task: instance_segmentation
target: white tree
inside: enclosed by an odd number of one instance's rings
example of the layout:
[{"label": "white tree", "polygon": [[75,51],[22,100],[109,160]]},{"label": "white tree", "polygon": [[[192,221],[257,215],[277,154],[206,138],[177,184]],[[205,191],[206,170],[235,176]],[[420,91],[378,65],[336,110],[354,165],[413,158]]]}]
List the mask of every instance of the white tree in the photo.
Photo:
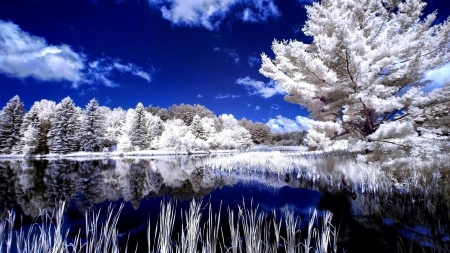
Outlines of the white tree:
[{"label": "white tree", "polygon": [[36,102],[31,108],[24,116],[20,131],[20,135],[21,137],[19,142],[14,148],[15,152],[22,153],[28,155],[40,153],[39,146],[43,144],[46,145],[46,139],[43,132],[41,128],[41,122],[39,118],[39,109]]},{"label": "white tree", "polygon": [[[413,130],[409,133],[418,137],[418,128],[425,124],[418,124],[415,112],[444,103],[446,99],[438,98],[435,93],[422,93],[421,88],[428,83],[424,79],[426,72],[450,62],[450,24],[448,19],[440,24],[435,24],[436,12],[424,17],[422,13],[426,3],[419,0],[324,0],[307,7],[308,18],[303,29],[304,34],[313,38],[312,44],[307,44],[295,40],[287,41],[274,41],[272,46],[275,56],[273,60],[263,53],[260,73],[272,79],[289,94],[284,98],[289,102],[300,104],[311,112],[311,118],[328,123],[325,132],[322,124],[312,124],[308,138],[308,143],[314,143],[314,139],[322,138],[321,142],[346,139],[357,145],[350,146],[371,152],[382,147],[387,149],[410,148],[410,144],[403,141],[399,136],[378,134],[377,132],[401,126]],[[321,138],[317,133],[323,133]]]},{"label": "white tree", "polygon": [[105,139],[104,137],[105,131],[105,124],[104,117],[101,113],[99,109],[99,104],[95,98],[90,100],[82,114],[81,126],[80,145],[80,151],[102,151]]},{"label": "white tree", "polygon": [[147,112],[146,118],[147,118],[148,138],[150,142],[150,143],[155,139],[162,135],[162,134],[164,130],[163,120],[158,116],[148,113]]},{"label": "white tree", "polygon": [[157,149],[166,150],[181,151],[185,151],[184,146],[182,141],[187,132],[189,132],[189,127],[184,124],[183,120],[179,119],[172,119],[174,120],[169,120],[164,123],[164,130],[162,134],[159,138],[155,139],[153,143],[153,147]]},{"label": "white tree", "polygon": [[106,128],[105,133],[105,137],[111,150],[114,151],[117,147],[119,138],[122,136],[123,128],[124,124],[125,124],[127,112],[123,110],[123,109],[119,107],[120,108],[114,108],[113,110],[109,110],[109,112],[105,113],[105,126]]},{"label": "white tree", "polygon": [[0,153],[11,153],[14,146],[18,144],[20,140],[20,132],[21,126],[25,112],[24,106],[19,97],[17,95],[10,99],[0,112]]},{"label": "white tree", "polygon": [[135,117],[135,113],[134,109],[128,109],[125,115],[125,119],[123,124],[121,128],[120,134],[117,140],[117,150],[119,151],[123,151],[127,152],[135,150],[134,149],[130,136],[133,123]]},{"label": "white tree", "polygon": [[198,115],[195,115],[190,126],[190,130],[193,135],[197,138],[202,140],[206,140],[207,138],[205,131],[202,124],[201,119]]},{"label": "white tree", "polygon": [[52,101],[50,101],[43,99],[43,100],[35,102],[29,111],[25,114],[21,128],[20,133],[21,138],[19,143],[13,148],[16,152],[25,154],[29,155],[38,154],[47,154],[49,150],[47,143],[47,135],[50,129],[51,125],[51,119],[54,118],[55,113],[56,103]]},{"label": "white tree", "polygon": [[132,123],[130,132],[129,136],[131,141],[134,148],[140,150],[144,150],[148,148],[150,143],[149,142],[149,137],[147,121],[147,113],[142,103],[138,103],[135,109],[134,118],[132,119]]},{"label": "white tree", "polygon": [[251,137],[251,135],[248,130],[238,124],[238,122],[232,114],[221,114],[218,119],[221,123],[222,130],[215,135],[212,139],[208,141],[211,148],[230,149],[246,149],[254,145],[253,144]]},{"label": "white tree", "polygon": [[55,117],[51,121],[51,126],[50,130],[48,134],[48,144],[50,153],[60,153],[64,154],[78,151],[79,147],[79,134],[81,110],[77,108],[70,97],[66,97],[56,106],[55,111]]}]

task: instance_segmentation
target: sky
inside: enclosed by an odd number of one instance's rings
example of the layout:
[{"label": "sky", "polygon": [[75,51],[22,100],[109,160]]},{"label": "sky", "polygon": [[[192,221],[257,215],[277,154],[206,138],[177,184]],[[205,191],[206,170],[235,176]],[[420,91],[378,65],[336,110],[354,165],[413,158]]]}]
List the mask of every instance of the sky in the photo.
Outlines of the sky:
[{"label": "sky", "polygon": [[[311,38],[306,37],[301,30],[307,18],[305,6],[313,0],[1,0],[0,8],[0,107],[15,95],[19,95],[28,110],[34,102],[43,99],[58,102],[69,95],[77,105],[84,108],[90,99],[96,98],[100,104],[112,108],[134,108],[139,101],[146,106],[152,105],[167,108],[174,104],[202,104],[217,114],[232,114],[238,119],[245,118],[288,130],[306,127],[308,113],[303,107],[285,102],[283,90],[269,79],[259,74],[260,56],[263,52],[273,57],[271,47],[273,40],[295,39],[310,43]],[[438,9],[438,20],[443,22],[450,14],[450,3],[446,0],[427,0],[426,14]],[[428,77],[438,83],[450,76],[450,65],[430,73]]]}]

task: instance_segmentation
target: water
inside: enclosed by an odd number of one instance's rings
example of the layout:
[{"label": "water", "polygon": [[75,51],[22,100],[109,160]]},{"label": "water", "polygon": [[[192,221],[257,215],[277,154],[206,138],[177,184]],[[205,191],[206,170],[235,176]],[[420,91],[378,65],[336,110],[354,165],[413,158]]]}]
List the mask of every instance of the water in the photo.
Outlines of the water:
[{"label": "water", "polygon": [[[171,201],[176,204],[177,214],[173,233],[175,237],[180,231],[178,226],[181,222],[181,210],[188,210],[191,198],[202,199],[204,206],[210,205],[214,213],[227,217],[227,208],[237,211],[239,205],[245,205],[265,214],[268,221],[274,216],[283,219],[283,208],[291,210],[300,220],[297,229],[305,231],[312,213],[317,208],[327,209],[334,212],[333,224],[340,224],[338,246],[352,252],[399,252],[399,246],[404,251],[414,250],[427,251],[448,249],[448,205],[435,205],[433,213],[424,208],[427,204],[424,200],[411,203],[411,196],[403,196],[384,193],[370,194],[357,194],[355,201],[349,192],[341,189],[334,189],[321,183],[298,179],[294,173],[281,176],[265,173],[235,172],[231,173],[205,168],[206,156],[180,156],[178,157],[156,157],[141,159],[124,158],[120,159],[88,160],[79,159],[67,160],[0,160],[0,206],[2,210],[13,209],[23,218],[21,223],[23,227],[29,226],[42,208],[53,209],[60,198],[67,203],[64,215],[65,223],[64,230],[69,229],[69,240],[85,229],[84,212],[90,210],[101,210],[100,221],[105,220],[107,207],[124,205],[118,224],[120,241],[132,248],[139,242],[139,249],[146,249],[145,239],[148,220],[152,227],[156,228],[161,203]],[[228,220],[222,218],[224,228]],[[225,240],[229,237],[225,228]]]}]

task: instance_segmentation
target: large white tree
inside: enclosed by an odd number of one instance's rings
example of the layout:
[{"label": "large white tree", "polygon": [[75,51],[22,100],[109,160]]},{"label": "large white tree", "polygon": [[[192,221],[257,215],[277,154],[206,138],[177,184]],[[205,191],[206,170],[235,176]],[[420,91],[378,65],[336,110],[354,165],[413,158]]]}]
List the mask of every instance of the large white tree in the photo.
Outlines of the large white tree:
[{"label": "large white tree", "polygon": [[102,151],[105,141],[105,117],[101,113],[99,109],[99,104],[95,98],[90,100],[85,109],[82,113],[81,127],[80,142],[80,151]]},{"label": "large white tree", "polygon": [[20,130],[23,119],[25,112],[24,105],[21,101],[17,95],[10,99],[0,112],[0,153],[11,153],[14,146],[18,144],[20,140]]},{"label": "large white tree", "polygon": [[304,43],[296,40],[284,41],[274,41],[272,47],[276,58],[270,59],[266,54],[262,54],[261,74],[276,81],[288,94],[285,98],[288,102],[296,103],[306,108],[311,112],[310,117],[316,120],[311,126],[307,141],[317,148],[324,148],[320,143],[327,142],[331,145],[340,139],[348,140],[352,147],[367,151],[401,149],[407,153],[420,142],[416,137],[421,137],[421,128],[434,128],[433,120],[422,116],[419,121],[417,116],[439,105],[444,105],[449,98],[437,95],[446,92],[447,86],[436,92],[424,93],[421,89],[427,82],[424,74],[449,62],[450,58],[450,25],[449,20],[436,24],[436,12],[424,17],[423,12],[426,3],[420,0],[323,0],[307,7],[308,19],[303,28],[304,34],[312,38],[312,43]]},{"label": "large white tree", "polygon": [[43,99],[43,100],[35,102],[28,112],[24,116],[20,131],[20,140],[18,144],[12,149],[16,152],[28,155],[41,154],[47,154],[49,150],[47,143],[47,135],[50,129],[51,125],[51,119],[54,118],[55,113],[56,103],[52,101],[50,101]]},{"label": "large white tree", "polygon": [[55,115],[51,122],[51,126],[50,130],[48,134],[48,144],[50,153],[60,153],[64,154],[79,151],[79,145],[81,109],[76,106],[70,97],[66,97],[59,103],[57,105],[55,109]]}]

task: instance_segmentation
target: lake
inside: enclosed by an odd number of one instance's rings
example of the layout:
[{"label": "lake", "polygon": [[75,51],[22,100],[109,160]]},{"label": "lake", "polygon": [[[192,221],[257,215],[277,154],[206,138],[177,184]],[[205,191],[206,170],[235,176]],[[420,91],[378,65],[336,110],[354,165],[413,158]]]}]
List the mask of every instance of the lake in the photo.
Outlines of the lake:
[{"label": "lake", "polygon": [[[58,160],[0,160],[0,209],[5,210],[15,210],[16,218],[14,230],[26,229],[38,221],[43,209],[51,210],[58,207],[59,200],[65,201],[62,231],[69,231],[66,240],[72,244],[78,235],[81,242],[87,242],[85,213],[96,213],[99,232],[108,219],[108,214],[116,212],[122,207],[116,226],[118,242],[122,252],[128,245],[128,251],[148,252],[147,232],[149,227],[150,238],[161,236],[165,228],[170,227],[168,242],[151,239],[150,252],[157,252],[159,245],[166,243],[171,252],[181,251],[188,234],[199,236],[210,229],[217,229],[217,233],[211,232],[196,242],[195,249],[205,248],[207,235],[214,235],[218,241],[214,248],[218,251],[231,252],[249,251],[252,233],[246,233],[246,222],[256,222],[251,227],[258,227],[260,231],[254,233],[272,244],[271,248],[264,245],[259,246],[267,252],[286,252],[296,247],[300,253],[299,242],[304,243],[313,229],[322,234],[326,209],[333,212],[329,227],[340,228],[335,239],[332,229],[329,234],[327,250],[332,253],[334,244],[341,253],[343,248],[349,252],[374,252],[445,251],[449,249],[449,216],[448,203],[442,203],[437,195],[435,199],[421,198],[420,194],[408,194],[393,190],[363,191],[357,183],[345,185],[339,183],[337,187],[326,180],[317,180],[308,176],[301,166],[292,166],[284,173],[275,173],[255,167],[247,170],[229,170],[212,166],[216,158],[229,161],[233,156],[214,157],[208,156],[161,156],[157,157],[94,159],[75,158]],[[160,211],[168,208],[174,213],[172,221]],[[316,249],[323,237],[310,239],[311,246]],[[201,230],[188,233],[191,222]],[[187,211],[197,207],[197,216]],[[193,198],[197,206],[192,207]],[[3,220],[7,218],[6,211]]]}]

